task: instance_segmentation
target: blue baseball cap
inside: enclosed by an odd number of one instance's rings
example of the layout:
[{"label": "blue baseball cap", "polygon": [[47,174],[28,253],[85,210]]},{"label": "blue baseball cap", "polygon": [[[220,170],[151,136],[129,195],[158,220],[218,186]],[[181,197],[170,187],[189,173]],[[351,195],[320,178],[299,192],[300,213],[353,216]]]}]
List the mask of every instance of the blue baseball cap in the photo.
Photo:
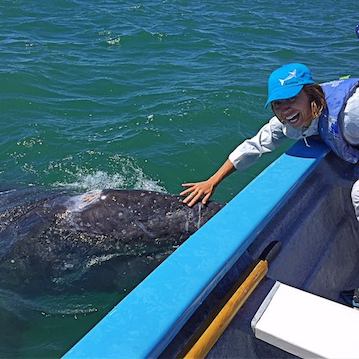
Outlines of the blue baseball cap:
[{"label": "blue baseball cap", "polygon": [[312,78],[312,74],[308,67],[303,64],[297,63],[289,63],[273,71],[269,77],[268,82],[268,98],[265,107],[267,107],[271,102],[276,100],[287,99],[295,96],[302,90],[303,86],[307,84],[311,84],[315,83]]}]

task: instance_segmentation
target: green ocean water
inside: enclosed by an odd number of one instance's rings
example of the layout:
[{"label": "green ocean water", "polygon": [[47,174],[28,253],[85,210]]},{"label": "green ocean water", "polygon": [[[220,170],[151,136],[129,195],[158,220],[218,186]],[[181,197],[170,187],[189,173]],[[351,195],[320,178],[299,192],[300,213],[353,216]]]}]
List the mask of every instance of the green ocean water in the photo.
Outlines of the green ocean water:
[{"label": "green ocean water", "polygon": [[[106,1],[61,0],[47,1],[1,0],[0,5],[0,109],[1,123],[0,146],[0,175],[2,187],[37,185],[52,188],[64,187],[82,191],[100,188],[144,188],[178,194],[182,182],[202,180],[210,176],[242,140],[255,134],[258,128],[271,117],[270,111],[264,109],[267,77],[273,69],[287,62],[303,62],[311,68],[316,81],[322,82],[346,75],[358,76],[359,40],[353,31],[359,20],[359,7],[354,0],[309,2],[260,0],[216,1]],[[58,298],[40,298],[30,301],[0,290],[0,357],[59,357],[124,295],[116,293],[100,293],[89,296]],[[214,200],[227,202],[292,143],[288,142],[281,150],[264,158],[247,172],[234,174],[217,189]]]}]

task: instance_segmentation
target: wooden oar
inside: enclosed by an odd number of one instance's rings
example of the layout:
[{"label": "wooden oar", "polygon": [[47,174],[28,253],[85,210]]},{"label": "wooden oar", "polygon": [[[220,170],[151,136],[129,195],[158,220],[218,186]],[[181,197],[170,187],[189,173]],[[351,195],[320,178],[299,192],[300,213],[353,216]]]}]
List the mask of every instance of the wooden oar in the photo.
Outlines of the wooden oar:
[{"label": "wooden oar", "polygon": [[278,253],[280,246],[280,242],[275,241],[270,243],[262,253],[257,263],[254,268],[238,288],[232,296],[225,304],[197,341],[184,357],[186,359],[197,359],[205,357],[222,334],[238,311],[242,306],[257,286],[265,276],[268,271],[268,265],[271,259]]}]

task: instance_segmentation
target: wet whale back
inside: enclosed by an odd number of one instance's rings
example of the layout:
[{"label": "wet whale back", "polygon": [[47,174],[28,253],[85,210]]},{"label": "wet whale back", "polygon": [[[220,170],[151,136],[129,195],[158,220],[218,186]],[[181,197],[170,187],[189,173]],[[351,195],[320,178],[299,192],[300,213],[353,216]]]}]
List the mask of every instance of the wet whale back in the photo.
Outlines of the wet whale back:
[{"label": "wet whale back", "polygon": [[140,267],[151,268],[184,241],[219,210],[223,205],[212,202],[206,206],[198,205],[190,208],[182,203],[179,197],[157,192],[130,190],[115,190],[96,191],[80,195],[67,195],[63,191],[46,193],[31,191],[9,193],[0,195],[0,207],[6,220],[0,230],[0,283],[2,287],[6,286],[20,290],[29,288],[62,290],[71,287],[89,288],[95,284],[110,288],[114,282],[119,282],[123,276],[129,279],[128,272],[133,272],[133,263]]},{"label": "wet whale back", "polygon": [[156,192],[130,190],[105,190],[99,194],[97,200],[85,207],[74,215],[73,222],[77,230],[94,233],[111,235],[124,241],[140,239],[145,241],[155,238],[163,238],[166,236],[173,239],[177,237],[181,238],[193,233],[219,210],[223,206],[213,202],[205,207],[199,203],[191,209],[182,203],[180,197],[165,194]]}]

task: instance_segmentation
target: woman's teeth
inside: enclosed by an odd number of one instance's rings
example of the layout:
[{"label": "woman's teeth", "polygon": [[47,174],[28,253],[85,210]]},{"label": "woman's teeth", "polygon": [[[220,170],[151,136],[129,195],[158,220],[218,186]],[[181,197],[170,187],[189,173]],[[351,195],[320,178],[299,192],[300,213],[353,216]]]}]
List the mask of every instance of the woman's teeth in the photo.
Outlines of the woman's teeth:
[{"label": "woman's teeth", "polygon": [[286,121],[290,122],[288,123],[293,123],[297,121],[299,113],[297,113],[291,116],[286,117]]}]

